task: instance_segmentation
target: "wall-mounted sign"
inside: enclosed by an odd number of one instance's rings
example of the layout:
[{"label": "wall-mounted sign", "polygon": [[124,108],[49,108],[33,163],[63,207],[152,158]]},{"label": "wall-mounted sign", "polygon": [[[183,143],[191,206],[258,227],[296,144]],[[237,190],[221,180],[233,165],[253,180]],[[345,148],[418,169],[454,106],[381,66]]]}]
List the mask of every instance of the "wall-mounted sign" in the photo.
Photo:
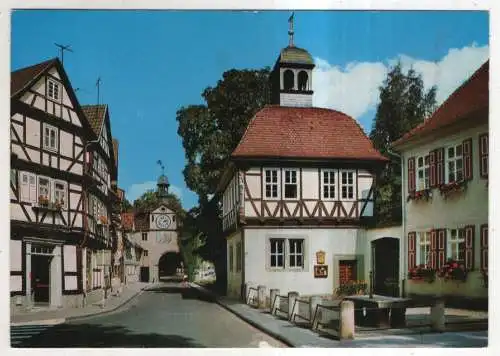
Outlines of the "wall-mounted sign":
[{"label": "wall-mounted sign", "polygon": [[328,266],[326,265],[315,265],[314,268],[314,278],[327,278],[328,276]]},{"label": "wall-mounted sign", "polygon": [[323,251],[321,250],[317,252],[316,253],[317,264],[321,265],[325,264],[325,257],[326,253]]}]

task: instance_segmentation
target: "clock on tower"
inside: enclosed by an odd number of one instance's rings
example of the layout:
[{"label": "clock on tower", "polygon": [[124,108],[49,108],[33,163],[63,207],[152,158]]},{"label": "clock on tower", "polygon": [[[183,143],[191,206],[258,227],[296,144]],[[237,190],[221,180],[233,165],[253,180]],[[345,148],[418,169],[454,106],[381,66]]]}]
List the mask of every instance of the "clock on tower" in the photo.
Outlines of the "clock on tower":
[{"label": "clock on tower", "polygon": [[167,229],[171,222],[169,216],[165,215],[159,215],[156,219],[156,226],[160,229]]}]

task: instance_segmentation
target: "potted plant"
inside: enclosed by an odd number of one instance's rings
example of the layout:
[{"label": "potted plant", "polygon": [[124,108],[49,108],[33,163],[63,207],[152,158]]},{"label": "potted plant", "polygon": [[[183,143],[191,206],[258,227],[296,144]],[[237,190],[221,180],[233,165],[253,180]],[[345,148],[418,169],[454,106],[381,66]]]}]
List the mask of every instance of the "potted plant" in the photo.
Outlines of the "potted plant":
[{"label": "potted plant", "polygon": [[416,201],[423,200],[427,201],[432,198],[432,191],[429,189],[422,189],[424,190],[415,191],[410,193],[407,198],[407,202],[410,202],[408,201],[412,200]]},{"label": "potted plant", "polygon": [[442,184],[438,187],[442,196],[446,199],[456,193],[461,192],[465,190],[467,186],[467,181],[463,180],[458,182],[453,182],[446,184]]},{"label": "potted plant", "polygon": [[434,269],[428,268],[425,264],[421,264],[408,271],[408,279],[417,281],[420,280],[427,281],[428,283],[432,283],[435,281],[436,277],[436,272]]},{"label": "potted plant", "polygon": [[464,264],[459,262],[452,259],[448,259],[448,260],[440,269],[438,273],[439,277],[443,278],[445,280],[452,280],[465,282],[467,275],[467,271],[465,268]]},{"label": "potted plant", "polygon": [[49,202],[48,199],[48,197],[43,195],[40,195],[38,201],[39,205],[43,207],[47,207]]}]

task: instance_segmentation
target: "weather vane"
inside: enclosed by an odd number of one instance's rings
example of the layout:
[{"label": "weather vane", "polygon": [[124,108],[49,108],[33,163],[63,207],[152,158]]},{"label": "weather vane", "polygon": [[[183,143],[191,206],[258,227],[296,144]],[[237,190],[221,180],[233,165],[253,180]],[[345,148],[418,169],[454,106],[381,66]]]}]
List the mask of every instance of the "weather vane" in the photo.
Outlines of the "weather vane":
[{"label": "weather vane", "polygon": [[289,47],[293,47],[294,45],[293,41],[294,31],[293,27],[294,23],[293,24],[294,18],[294,13],[293,11],[288,21],[289,23],[289,32],[288,30],[289,38]]},{"label": "weather vane", "polygon": [[157,163],[161,168],[162,170],[162,175],[164,175],[164,165],[163,165],[161,160],[158,160]]}]

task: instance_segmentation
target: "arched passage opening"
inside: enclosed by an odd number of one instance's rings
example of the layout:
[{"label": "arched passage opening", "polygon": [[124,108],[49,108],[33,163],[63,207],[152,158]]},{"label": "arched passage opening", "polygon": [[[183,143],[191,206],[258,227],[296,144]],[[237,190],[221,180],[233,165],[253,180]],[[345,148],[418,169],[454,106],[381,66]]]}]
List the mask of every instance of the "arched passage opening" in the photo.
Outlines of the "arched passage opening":
[{"label": "arched passage opening", "polygon": [[373,288],[375,294],[389,296],[399,296],[399,265],[400,255],[399,257],[400,242],[398,238],[388,237],[385,237],[371,241],[372,256]]},{"label": "arched passage opening", "polygon": [[161,256],[158,263],[158,268],[159,278],[175,277],[177,269],[181,267],[181,263],[183,260],[181,254],[177,252],[167,252]]}]

